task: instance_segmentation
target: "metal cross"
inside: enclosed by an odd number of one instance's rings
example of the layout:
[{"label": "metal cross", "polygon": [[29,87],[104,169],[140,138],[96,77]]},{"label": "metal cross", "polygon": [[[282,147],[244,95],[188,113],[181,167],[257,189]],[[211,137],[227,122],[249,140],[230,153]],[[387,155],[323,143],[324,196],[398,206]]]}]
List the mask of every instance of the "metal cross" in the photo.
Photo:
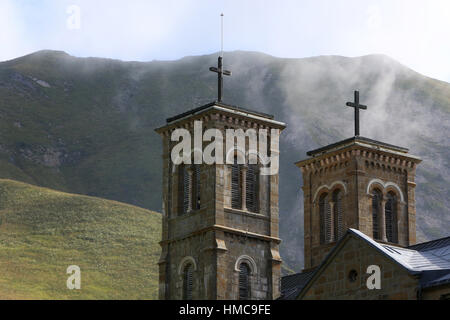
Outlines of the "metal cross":
[{"label": "metal cross", "polygon": [[359,128],[359,109],[367,110],[367,106],[359,104],[359,91],[354,91],[354,102],[347,102],[346,105],[355,109],[355,136],[359,136],[360,133]]},{"label": "metal cross", "polygon": [[218,74],[218,102],[221,102],[222,100],[223,84],[223,75],[230,76],[232,75],[231,71],[225,70],[223,70],[222,61],[222,56],[219,56],[218,59],[218,68],[212,67],[209,68],[210,71],[215,72]]}]

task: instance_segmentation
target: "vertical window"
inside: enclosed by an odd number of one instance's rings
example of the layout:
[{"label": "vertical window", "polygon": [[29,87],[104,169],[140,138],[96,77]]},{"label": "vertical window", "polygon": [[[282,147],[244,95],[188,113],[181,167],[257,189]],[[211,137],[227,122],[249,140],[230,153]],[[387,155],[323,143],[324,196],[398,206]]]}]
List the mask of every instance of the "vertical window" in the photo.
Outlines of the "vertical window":
[{"label": "vertical window", "polygon": [[190,180],[190,176],[188,170],[188,165],[182,164],[179,168],[179,184],[178,182],[179,190],[179,213],[181,214],[185,214],[188,212],[189,208],[190,187],[191,182]]},{"label": "vertical window", "polygon": [[373,192],[372,197],[372,215],[373,225],[372,223],[373,231],[373,238],[376,239],[380,239],[380,230],[379,225],[380,211],[381,207],[382,193],[377,189],[376,188]]},{"label": "vertical window", "polygon": [[257,164],[249,164],[246,175],[246,207],[248,211],[255,212],[259,211],[258,205],[259,185],[259,170]]},{"label": "vertical window", "polygon": [[240,265],[239,272],[239,300],[246,300],[250,299],[250,270],[249,266],[245,263],[241,263]]},{"label": "vertical window", "polygon": [[200,180],[201,166],[198,164],[194,164],[193,167],[193,192],[192,196],[193,202],[193,210],[197,210],[200,209],[201,196],[200,189]]},{"label": "vertical window", "polygon": [[320,243],[323,244],[331,242],[331,215],[329,202],[327,193],[323,194],[322,194],[319,200],[319,205],[320,227]]},{"label": "vertical window", "polygon": [[183,274],[183,299],[186,300],[192,300],[193,280],[193,265],[190,263],[184,267]]},{"label": "vertical window", "polygon": [[237,164],[237,157],[234,158],[234,163],[231,167],[231,186],[232,204],[232,208],[239,209],[241,209],[242,205],[241,186],[241,165]]},{"label": "vertical window", "polygon": [[333,192],[333,201],[334,205],[333,209],[334,221],[334,234],[335,238],[334,240],[338,240],[342,237],[344,233],[343,218],[343,211],[342,196],[343,192],[339,189]]},{"label": "vertical window", "polygon": [[397,231],[397,198],[395,194],[391,192],[389,192],[387,196],[387,199],[385,207],[386,234],[386,235],[388,242],[396,243],[398,242]]}]

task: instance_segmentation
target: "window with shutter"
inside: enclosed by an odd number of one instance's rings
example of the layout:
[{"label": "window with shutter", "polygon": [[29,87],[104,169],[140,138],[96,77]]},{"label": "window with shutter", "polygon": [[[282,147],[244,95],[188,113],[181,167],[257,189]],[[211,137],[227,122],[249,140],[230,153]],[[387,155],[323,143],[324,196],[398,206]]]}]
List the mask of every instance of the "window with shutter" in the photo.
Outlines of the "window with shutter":
[{"label": "window with shutter", "polygon": [[380,238],[379,225],[379,217],[381,205],[382,194],[379,190],[375,189],[373,192],[372,197],[372,207],[373,233],[373,237],[374,239],[378,239]]},{"label": "window with shutter", "polygon": [[343,216],[343,208],[342,197],[343,193],[342,190],[338,189],[339,190],[334,191],[333,196],[334,208],[333,206],[334,212],[333,211],[334,217],[334,234],[335,238],[334,240],[338,240],[344,235]]},{"label": "window with shutter", "polygon": [[193,184],[194,188],[192,196],[193,198],[193,209],[196,210],[200,209],[201,196],[200,189],[200,180],[201,166],[198,164],[194,164],[193,167],[193,178],[194,182]]},{"label": "window with shutter", "polygon": [[232,191],[231,189],[232,201],[232,208],[239,209],[243,208],[241,203],[242,201],[241,190],[241,165],[237,164],[237,158],[234,158],[234,163],[231,167],[231,185]]},{"label": "window with shutter", "polygon": [[259,182],[259,174],[258,165],[254,164],[249,164],[246,175],[246,206],[248,211],[255,212],[259,212],[258,204]]},{"label": "window with shutter", "polygon": [[246,263],[242,263],[240,264],[239,273],[239,300],[246,300],[250,299],[250,268]]},{"label": "window with shutter", "polygon": [[331,209],[329,203],[328,194],[326,193],[319,198],[319,205],[320,227],[320,241],[322,245],[331,241]]},{"label": "window with shutter", "polygon": [[185,267],[183,271],[183,299],[186,300],[192,300],[193,282],[193,267],[191,263],[190,263],[185,266]]},{"label": "window with shutter", "polygon": [[190,186],[190,176],[188,172],[188,166],[183,164],[179,169],[179,202],[180,214],[185,214],[187,213],[189,208]]},{"label": "window with shutter", "polygon": [[396,210],[397,206],[397,200],[396,195],[391,192],[389,192],[387,196],[387,200],[385,206],[385,214],[386,228],[386,232],[387,240],[390,242],[395,243],[398,241],[397,236],[397,214]]}]

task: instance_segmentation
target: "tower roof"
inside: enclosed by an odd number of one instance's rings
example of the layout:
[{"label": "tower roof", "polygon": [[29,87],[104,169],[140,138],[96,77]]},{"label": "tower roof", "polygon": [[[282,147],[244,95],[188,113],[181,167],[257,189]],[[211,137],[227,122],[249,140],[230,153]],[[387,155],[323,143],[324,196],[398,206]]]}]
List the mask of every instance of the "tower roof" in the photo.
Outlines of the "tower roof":
[{"label": "tower roof", "polygon": [[248,114],[253,115],[259,116],[268,119],[273,120],[274,116],[272,115],[236,106],[217,101],[214,101],[199,107],[192,109],[188,111],[172,117],[166,119],[166,122],[169,123],[173,122],[173,121],[181,119],[190,115],[192,115],[196,114],[213,107],[215,106],[219,106],[228,109],[236,111],[240,111]]},{"label": "tower roof", "polygon": [[398,152],[404,153],[408,153],[409,149],[382,142],[375,140],[359,136],[355,136],[329,145],[307,152],[307,156],[314,156],[322,154],[330,151],[334,151],[351,145],[360,143],[367,144],[373,147],[383,148]]}]

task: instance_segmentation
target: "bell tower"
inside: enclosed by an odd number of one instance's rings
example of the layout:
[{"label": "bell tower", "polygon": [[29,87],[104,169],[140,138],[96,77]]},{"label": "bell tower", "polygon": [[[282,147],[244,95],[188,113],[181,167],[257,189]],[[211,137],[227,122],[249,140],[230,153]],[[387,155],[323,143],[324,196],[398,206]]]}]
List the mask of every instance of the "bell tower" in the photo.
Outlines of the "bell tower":
[{"label": "bell tower", "polygon": [[[166,125],[156,129],[163,141],[163,209],[161,251],[159,263],[159,299],[276,299],[280,293],[281,259],[279,253],[278,173],[276,165],[275,170],[267,170],[268,163],[250,161],[255,146],[268,146],[268,157],[278,155],[279,134],[285,127],[284,123],[274,120],[273,116],[222,103],[222,75],[232,75],[222,68],[222,57],[219,57],[218,67],[210,70],[218,74],[218,100],[168,119]],[[252,159],[261,159],[259,153]],[[185,146],[180,153],[181,142]],[[212,142],[216,143],[212,151]]]},{"label": "bell tower", "polygon": [[348,102],[347,106],[355,108],[355,136],[351,138],[308,152],[309,158],[296,163],[301,170],[303,178],[304,206],[304,242],[305,270],[318,266],[348,228],[358,229],[379,242],[403,246],[408,246],[416,243],[415,178],[416,165],[422,162],[419,158],[408,153],[408,149],[359,136],[359,110],[368,108],[359,104],[359,93],[355,91],[355,102]]}]

